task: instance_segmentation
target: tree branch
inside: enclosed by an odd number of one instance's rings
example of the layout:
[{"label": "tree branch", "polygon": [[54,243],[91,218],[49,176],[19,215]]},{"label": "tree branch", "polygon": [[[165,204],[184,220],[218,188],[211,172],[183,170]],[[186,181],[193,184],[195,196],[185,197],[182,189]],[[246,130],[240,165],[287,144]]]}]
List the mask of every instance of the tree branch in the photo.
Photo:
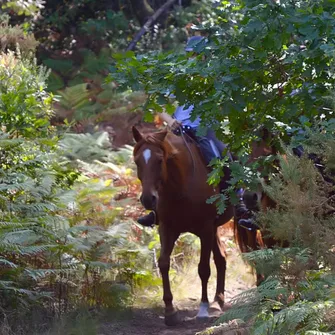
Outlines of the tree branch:
[{"label": "tree branch", "polygon": [[132,41],[128,46],[126,50],[129,51],[134,50],[135,47],[137,43],[141,38],[143,35],[147,33],[154,22],[158,19],[160,15],[166,11],[176,0],[168,0],[165,4],[160,7],[147,21],[141,29],[136,35]]}]

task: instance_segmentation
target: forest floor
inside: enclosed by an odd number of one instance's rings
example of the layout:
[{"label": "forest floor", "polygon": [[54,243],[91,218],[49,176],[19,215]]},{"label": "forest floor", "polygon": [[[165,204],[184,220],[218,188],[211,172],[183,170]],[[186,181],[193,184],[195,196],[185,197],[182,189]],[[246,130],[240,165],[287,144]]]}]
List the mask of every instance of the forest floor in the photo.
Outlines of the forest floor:
[{"label": "forest floor", "polygon": [[[179,311],[179,316],[181,321],[179,325],[174,327],[167,327],[164,323],[164,311],[161,291],[154,296],[147,290],[142,296],[138,296],[131,311],[126,312],[115,320],[107,321],[100,324],[98,334],[105,335],[193,335],[213,325],[221,313],[218,310],[210,311],[210,318],[206,321],[199,321],[196,319],[199,303],[199,297],[201,293],[201,284],[197,272],[197,261],[198,257],[194,257],[194,263],[189,265],[183,274],[179,273],[172,283],[172,290],[174,297],[174,302]],[[237,248],[234,244],[231,230],[228,229],[222,233],[222,238],[226,244],[227,248],[227,266],[226,289],[225,294],[226,308],[229,308],[229,301],[235,296],[243,291],[252,287],[255,285],[255,279],[253,273],[242,260]],[[214,265],[212,260],[211,269],[211,277],[209,283],[209,295],[210,299],[214,297],[216,281],[216,273]]]}]

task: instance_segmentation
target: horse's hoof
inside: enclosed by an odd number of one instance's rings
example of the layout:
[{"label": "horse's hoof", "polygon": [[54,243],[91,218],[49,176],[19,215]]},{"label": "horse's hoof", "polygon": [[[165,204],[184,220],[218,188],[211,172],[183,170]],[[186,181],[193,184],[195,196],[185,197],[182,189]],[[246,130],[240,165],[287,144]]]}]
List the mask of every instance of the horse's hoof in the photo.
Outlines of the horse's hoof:
[{"label": "horse's hoof", "polygon": [[209,314],[208,310],[209,308],[209,304],[201,301],[199,311],[196,318],[197,318],[198,321],[207,321],[209,318]]},{"label": "horse's hoof", "polygon": [[215,312],[220,311],[220,313],[223,309],[224,303],[221,299],[220,301],[214,301],[210,304],[209,309],[210,312]]},{"label": "horse's hoof", "polygon": [[165,316],[165,324],[168,326],[176,326],[180,321],[178,311],[174,311],[172,314],[166,315]]}]

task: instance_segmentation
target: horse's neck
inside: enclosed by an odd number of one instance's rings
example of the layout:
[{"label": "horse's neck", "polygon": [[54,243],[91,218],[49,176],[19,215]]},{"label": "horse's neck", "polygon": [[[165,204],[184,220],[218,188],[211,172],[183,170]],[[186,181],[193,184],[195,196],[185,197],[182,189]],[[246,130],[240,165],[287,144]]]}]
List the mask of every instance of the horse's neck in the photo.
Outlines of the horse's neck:
[{"label": "horse's neck", "polygon": [[165,191],[171,192],[186,193],[190,186],[196,182],[200,182],[207,179],[207,170],[201,158],[197,149],[194,144],[190,143],[186,143],[180,138],[175,140],[172,144],[175,148],[177,152],[169,161],[167,164],[167,178],[165,187]]}]

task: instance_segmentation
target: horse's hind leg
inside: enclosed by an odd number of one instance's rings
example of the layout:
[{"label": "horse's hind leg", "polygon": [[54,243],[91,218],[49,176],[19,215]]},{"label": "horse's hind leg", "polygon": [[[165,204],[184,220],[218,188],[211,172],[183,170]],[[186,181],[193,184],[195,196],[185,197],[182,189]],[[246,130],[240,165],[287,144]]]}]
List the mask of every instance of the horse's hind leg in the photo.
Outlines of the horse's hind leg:
[{"label": "horse's hind leg", "polygon": [[170,256],[173,250],[175,241],[176,241],[179,235],[177,234],[172,234],[160,223],[159,229],[161,248],[160,256],[158,261],[158,265],[160,269],[161,274],[163,283],[163,298],[165,305],[165,324],[169,326],[177,325],[178,321],[177,310],[174,308],[172,303],[173,297],[171,290],[169,278]]},{"label": "horse's hind leg", "polygon": [[212,248],[213,231],[211,230],[200,235],[201,247],[201,252],[200,261],[198,267],[198,273],[200,277],[202,285],[202,293],[200,307],[199,311],[196,318],[208,318],[209,316],[208,310],[209,306],[208,295],[207,288],[210,275],[210,256]]},{"label": "horse's hind leg", "polygon": [[213,301],[218,303],[220,308],[222,309],[224,304],[225,279],[226,271],[226,259],[224,255],[224,251],[220,249],[220,245],[221,243],[217,234],[216,233],[213,239],[213,246],[212,244],[214,261],[217,271],[217,280],[216,291],[214,299],[215,300]]}]

